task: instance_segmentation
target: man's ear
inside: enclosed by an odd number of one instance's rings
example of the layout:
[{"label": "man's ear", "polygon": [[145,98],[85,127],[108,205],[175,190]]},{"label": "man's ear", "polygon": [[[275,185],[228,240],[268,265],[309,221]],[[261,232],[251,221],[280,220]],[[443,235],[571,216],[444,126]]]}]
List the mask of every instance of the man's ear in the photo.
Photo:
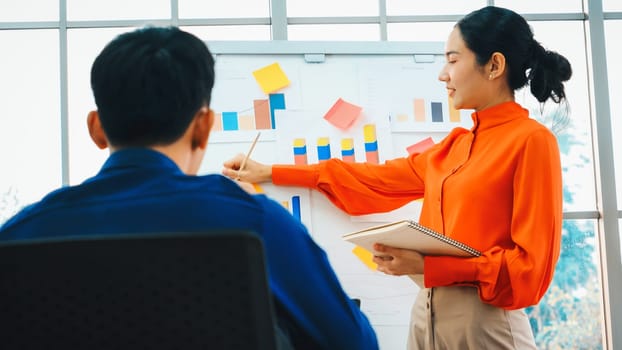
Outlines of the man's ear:
[{"label": "man's ear", "polygon": [[107,138],[103,129],[100,122],[99,115],[97,111],[90,111],[87,117],[87,124],[90,136],[93,141],[98,148],[103,149],[107,148],[109,146],[108,143]]},{"label": "man's ear", "polygon": [[197,113],[195,117],[194,128],[192,136],[192,148],[193,150],[197,148],[204,149],[206,148],[210,132],[214,122],[214,114],[212,110],[207,107],[202,107]]}]

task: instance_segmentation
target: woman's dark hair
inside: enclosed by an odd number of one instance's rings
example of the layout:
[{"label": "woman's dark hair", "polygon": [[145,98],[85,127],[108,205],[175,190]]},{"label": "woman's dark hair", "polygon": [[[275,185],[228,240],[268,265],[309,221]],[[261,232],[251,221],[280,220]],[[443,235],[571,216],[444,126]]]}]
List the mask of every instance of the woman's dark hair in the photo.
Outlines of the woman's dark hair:
[{"label": "woman's dark hair", "polygon": [[139,147],[170,144],[182,136],[201,107],[209,105],[215,78],[214,60],[205,43],[193,35],[174,27],[145,27],[118,36],[107,45],[94,61],[91,71],[91,85],[102,125],[110,144],[119,147]]},{"label": "woman's dark hair", "polygon": [[508,85],[513,90],[519,89],[529,83],[531,92],[539,102],[544,102],[550,98],[557,103],[565,99],[565,95],[563,82],[569,80],[572,74],[571,65],[565,57],[555,52],[546,50],[541,44],[534,39],[532,30],[524,18],[511,10],[492,6],[488,6],[468,14],[456,24],[468,48],[475,53],[478,64],[483,65],[488,62],[494,52],[500,52],[505,56],[508,73]]}]

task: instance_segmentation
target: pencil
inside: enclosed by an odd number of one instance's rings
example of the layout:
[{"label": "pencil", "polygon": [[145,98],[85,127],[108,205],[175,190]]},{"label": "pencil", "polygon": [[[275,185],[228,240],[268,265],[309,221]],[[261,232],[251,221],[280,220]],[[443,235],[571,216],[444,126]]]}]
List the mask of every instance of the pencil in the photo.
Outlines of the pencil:
[{"label": "pencil", "polygon": [[259,138],[260,134],[260,132],[258,132],[252,143],[250,148],[242,162],[239,167],[238,172],[237,180],[240,180],[240,170],[241,172],[244,168]]}]

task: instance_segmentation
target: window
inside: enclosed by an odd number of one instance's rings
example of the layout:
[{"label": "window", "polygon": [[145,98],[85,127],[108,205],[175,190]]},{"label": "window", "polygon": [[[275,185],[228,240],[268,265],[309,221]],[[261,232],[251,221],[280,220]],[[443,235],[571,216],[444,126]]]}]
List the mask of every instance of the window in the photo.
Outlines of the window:
[{"label": "window", "polygon": [[68,82],[69,146],[69,161],[71,165],[69,177],[71,184],[78,184],[98,171],[108,155],[108,150],[101,150],[96,147],[88,135],[86,120],[88,112],[96,109],[90,86],[90,70],[92,63],[103,47],[117,35],[128,30],[128,28],[98,28],[94,29],[72,29],[68,31]]},{"label": "window", "polygon": [[484,0],[446,0],[424,1],[400,0],[387,0],[386,3],[387,11],[387,15],[397,16],[410,15],[464,15],[476,9],[486,6],[487,2]]},{"label": "window", "polygon": [[242,26],[238,25],[232,25],[228,26],[220,25],[218,26],[182,26],[181,29],[191,33],[206,41],[223,40],[270,40],[271,38],[270,26],[266,25],[246,25]]},{"label": "window", "polygon": [[432,22],[410,23],[388,23],[387,28],[388,40],[393,41],[438,41],[444,43],[447,39],[455,24],[455,20],[450,22]]},{"label": "window", "polygon": [[599,259],[595,233],[597,228],[595,220],[565,220],[563,224],[562,249],[556,268],[554,278],[546,294],[538,305],[526,309],[533,329],[538,349],[602,349],[602,319],[601,302],[602,294],[598,271]]},{"label": "window", "polygon": [[622,21],[617,20],[605,22],[605,36],[607,52],[607,65],[609,80],[610,110],[611,109],[610,117],[612,125],[614,162],[615,162],[615,177],[618,208],[622,207],[622,118],[618,117],[622,114],[622,100],[618,97],[622,96],[622,88],[617,82],[622,75],[622,68],[618,62],[622,51],[617,43],[622,34]]},{"label": "window", "polygon": [[0,32],[0,40],[5,48],[0,56],[0,139],[0,159],[2,159],[2,175],[0,179],[0,224],[22,207],[40,199],[43,195],[61,185],[61,125],[59,71],[59,43],[57,30],[35,30],[21,31],[6,30]]},{"label": "window", "polygon": [[324,25],[288,25],[288,40],[310,40],[333,41],[374,41],[379,40],[379,33],[378,25],[374,24],[328,24]]},{"label": "window", "polygon": [[261,17],[270,17],[270,0],[227,0],[227,2],[198,0],[178,0],[179,12],[179,18],[238,18]]},{"label": "window", "polygon": [[[516,97],[530,109],[533,116],[542,121],[557,133],[562,155],[562,165],[564,170],[565,200],[564,211],[585,211],[596,210],[595,183],[595,177],[593,168],[590,111],[585,45],[579,45],[578,41],[583,42],[583,27],[581,22],[547,21],[549,22],[530,22],[536,39],[546,48],[553,50],[563,55],[570,61],[573,71],[572,77],[565,85],[568,102],[569,114],[567,119],[562,119],[564,106],[559,106],[549,101],[545,104],[543,109],[527,89],[520,92]],[[564,33],[564,37],[573,39],[565,40],[559,37],[559,33]]]},{"label": "window", "polygon": [[166,0],[134,0],[130,1],[122,0],[92,0],[88,1],[80,0],[67,0],[67,16],[68,20],[117,20],[140,19],[148,20],[151,19],[168,19],[171,15],[170,1]]},{"label": "window", "polygon": [[519,1],[507,0],[495,0],[495,6],[506,7],[520,13],[546,13],[583,12],[582,0],[549,0],[545,1],[539,0],[523,0]]},{"label": "window", "polygon": [[603,10],[606,11],[622,11],[622,2],[621,2],[618,0],[603,0]]},{"label": "window", "polygon": [[58,2],[46,0],[23,0],[11,2],[11,6],[1,5],[0,18],[0,22],[35,21],[58,21],[59,15]]},{"label": "window", "polygon": [[313,1],[301,0],[287,0],[287,13],[288,17],[324,17],[345,16],[349,17],[354,16],[379,16],[378,0],[341,0],[337,1],[329,0],[317,0]]}]

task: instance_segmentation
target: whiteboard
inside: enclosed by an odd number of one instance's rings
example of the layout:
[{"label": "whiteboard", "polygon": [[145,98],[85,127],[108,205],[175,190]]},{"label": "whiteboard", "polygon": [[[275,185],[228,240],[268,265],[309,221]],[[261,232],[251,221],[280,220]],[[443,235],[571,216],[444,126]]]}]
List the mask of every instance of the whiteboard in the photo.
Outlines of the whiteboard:
[{"label": "whiteboard", "polygon": [[[341,158],[343,149],[341,142],[344,138],[351,140],[355,162],[367,161],[367,147],[364,129],[370,125],[374,128],[377,156],[380,163],[392,158],[406,156],[408,147],[428,138],[438,143],[453,127],[471,128],[470,111],[452,111],[444,84],[437,79],[445,62],[442,43],[302,43],[298,42],[232,43],[207,43],[216,57],[216,79],[211,105],[216,114],[218,127],[212,132],[200,173],[221,173],[223,162],[238,153],[245,153],[259,130],[261,135],[252,157],[259,162],[294,164],[294,139],[304,139],[306,143],[306,158],[309,165],[320,161],[320,147],[329,148],[331,158]],[[421,202],[416,201],[390,213],[353,217],[343,213],[317,192],[295,187],[279,187],[262,183],[262,190],[269,196],[280,202],[306,225],[315,241],[327,252],[329,259],[346,291],[351,297],[362,299],[361,307],[376,330],[382,348],[405,348],[411,309],[418,288],[409,278],[390,276],[371,270],[352,253],[353,246],[340,238],[342,234],[385,222],[419,217]],[[282,89],[265,94],[252,72],[277,62],[290,83]],[[339,99],[362,109],[348,128],[337,128],[323,117]],[[280,100],[279,107],[270,111],[272,125],[268,128],[255,119],[263,100],[270,104],[275,93]],[[320,146],[320,138],[329,140],[329,144]]]}]

